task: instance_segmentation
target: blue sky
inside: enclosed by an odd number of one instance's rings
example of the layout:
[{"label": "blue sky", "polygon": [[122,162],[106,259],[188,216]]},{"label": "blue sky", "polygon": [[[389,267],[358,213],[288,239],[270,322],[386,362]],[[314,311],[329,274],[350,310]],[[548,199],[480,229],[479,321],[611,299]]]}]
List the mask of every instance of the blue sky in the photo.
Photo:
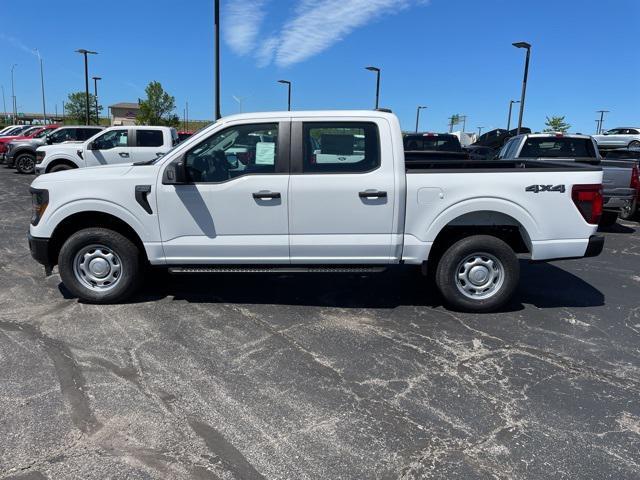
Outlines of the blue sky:
[{"label": "blue sky", "polygon": [[[293,82],[293,109],[332,109],[371,108],[374,102],[375,75],[363,69],[367,64],[382,67],[381,106],[394,109],[406,129],[414,128],[416,105],[427,105],[421,130],[446,131],[448,116],[457,113],[468,115],[467,129],[505,127],[509,99],[519,99],[525,51],[510,46],[513,41],[525,40],[533,44],[525,124],[535,130],[543,128],[546,115],[565,115],[575,131],[593,133],[598,109],[611,110],[604,126],[640,125],[640,52],[638,34],[639,0],[359,0],[222,0],[223,21],[222,70],[222,114],[237,113],[238,105],[231,96],[244,97],[244,111],[280,110],[286,107],[286,87],[275,82],[283,77]],[[212,1],[123,0],[95,3],[78,0],[24,2],[0,0],[0,80],[10,110],[10,68],[15,62],[16,96],[20,111],[41,111],[38,60],[32,49],[38,48],[45,61],[48,111],[60,110],[67,93],[84,89],[82,57],[73,51],[82,47],[100,52],[90,59],[90,75],[103,76],[99,91],[102,105],[138,100],[150,80],[158,80],[176,99],[180,116],[188,100],[192,119],[212,118],[212,68]]]}]

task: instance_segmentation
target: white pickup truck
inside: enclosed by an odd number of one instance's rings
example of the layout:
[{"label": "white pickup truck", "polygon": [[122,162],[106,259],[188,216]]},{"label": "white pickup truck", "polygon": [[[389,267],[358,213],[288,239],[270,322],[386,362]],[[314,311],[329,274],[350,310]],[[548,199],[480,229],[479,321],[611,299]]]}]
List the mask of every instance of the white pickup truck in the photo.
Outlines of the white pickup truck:
[{"label": "white pickup truck", "polygon": [[37,148],[35,174],[51,173],[71,169],[112,164],[143,162],[158,158],[173,148],[178,142],[178,136],[176,128],[148,126],[125,126],[121,127],[112,127],[104,130],[83,142],[67,142],[54,145],[47,145]]},{"label": "white pickup truck", "polygon": [[[252,113],[227,117],[206,128],[154,161],[85,169],[39,176],[31,185],[33,208],[29,237],[31,252],[49,275],[56,264],[66,288],[85,302],[120,302],[134,292],[146,264],[167,268],[173,273],[240,272],[373,272],[395,263],[429,267],[447,304],[457,309],[486,312],[502,306],[512,294],[519,280],[519,254],[534,261],[599,255],[604,239],[595,235],[602,208],[602,172],[599,167],[536,161],[420,161],[420,152],[405,153],[400,125],[394,114],[378,111]],[[328,147],[337,160],[318,162],[323,135],[351,135],[364,143],[359,161],[341,162],[335,141]],[[353,143],[343,142],[348,155],[353,155]]]}]

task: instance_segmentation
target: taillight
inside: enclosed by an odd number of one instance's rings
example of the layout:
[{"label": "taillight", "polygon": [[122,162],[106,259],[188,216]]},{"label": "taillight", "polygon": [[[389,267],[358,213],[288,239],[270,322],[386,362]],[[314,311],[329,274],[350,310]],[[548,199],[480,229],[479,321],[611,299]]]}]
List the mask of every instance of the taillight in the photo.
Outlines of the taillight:
[{"label": "taillight", "polygon": [[572,199],[574,203],[587,223],[596,225],[599,223],[603,210],[603,199],[602,184],[583,184],[581,185],[574,185],[572,189]]},{"label": "taillight", "polygon": [[632,173],[630,187],[631,188],[638,190],[640,190],[640,170],[637,164],[635,165],[634,165],[632,169]]}]

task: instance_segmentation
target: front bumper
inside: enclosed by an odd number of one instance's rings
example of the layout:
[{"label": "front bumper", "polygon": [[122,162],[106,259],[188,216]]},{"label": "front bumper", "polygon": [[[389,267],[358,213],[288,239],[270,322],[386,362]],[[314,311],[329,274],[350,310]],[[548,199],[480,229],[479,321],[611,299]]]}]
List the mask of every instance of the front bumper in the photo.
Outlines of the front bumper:
[{"label": "front bumper", "polygon": [[599,256],[602,252],[604,248],[605,236],[593,235],[589,238],[589,242],[584,256],[586,258]]},{"label": "front bumper", "polygon": [[51,257],[50,252],[50,238],[44,238],[34,237],[30,234],[28,234],[28,239],[30,251],[32,256],[36,261],[44,266],[48,274],[56,263]]}]

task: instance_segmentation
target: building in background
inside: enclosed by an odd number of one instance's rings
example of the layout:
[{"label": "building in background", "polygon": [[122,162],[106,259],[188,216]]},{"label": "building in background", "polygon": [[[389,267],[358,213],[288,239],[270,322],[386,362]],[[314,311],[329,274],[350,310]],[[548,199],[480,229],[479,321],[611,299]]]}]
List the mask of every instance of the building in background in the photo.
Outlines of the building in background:
[{"label": "building in background", "polygon": [[110,112],[111,124],[113,126],[122,126],[135,125],[136,121],[136,118],[140,108],[138,103],[130,103],[125,102],[112,105],[109,108]]}]

